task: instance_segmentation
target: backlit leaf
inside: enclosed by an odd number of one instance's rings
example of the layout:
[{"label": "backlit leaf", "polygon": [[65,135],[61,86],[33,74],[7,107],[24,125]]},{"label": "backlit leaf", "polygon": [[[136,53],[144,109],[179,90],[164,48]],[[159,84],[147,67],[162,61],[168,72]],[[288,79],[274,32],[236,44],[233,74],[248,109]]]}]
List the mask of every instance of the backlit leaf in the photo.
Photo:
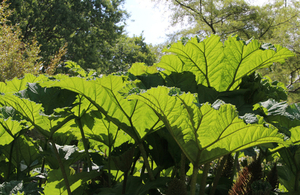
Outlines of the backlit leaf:
[{"label": "backlit leaf", "polygon": [[26,87],[27,89],[27,83],[32,83],[45,80],[49,79],[46,76],[42,75],[40,75],[37,77],[31,74],[26,74],[23,79],[15,78],[12,80],[4,82],[0,82],[0,92],[3,93],[14,93],[25,89]]},{"label": "backlit leaf", "polygon": [[0,118],[0,139],[1,137],[0,145],[2,145],[2,146],[10,143],[14,138],[17,133],[21,131],[23,127],[22,126],[20,123],[20,122],[10,119],[12,118],[4,119]]},{"label": "backlit leaf", "polygon": [[41,83],[42,86],[46,87],[58,87],[70,90],[79,94],[83,96],[87,99],[105,116],[107,120],[112,121],[116,125],[127,133],[133,138],[137,141],[141,139],[148,133],[154,130],[157,125],[159,120],[153,111],[142,102],[135,100],[130,101],[124,98],[119,92],[126,84],[124,77],[120,76],[111,76],[104,77],[100,79],[88,81],[82,78],[76,77],[66,77],[58,81],[52,81]]},{"label": "backlit leaf", "polygon": [[161,60],[162,61],[156,65],[168,71],[180,73],[184,71],[189,71],[195,74],[197,83],[205,86],[215,88],[218,92],[233,90],[237,88],[243,77],[252,73],[258,69],[267,67],[273,64],[273,62],[283,62],[286,58],[294,56],[293,52],[292,52],[287,49],[277,45],[275,46],[276,50],[270,49],[262,49],[260,44],[256,39],[247,44],[243,41],[238,39],[238,37],[229,37],[224,44],[220,41],[220,37],[216,35],[211,35],[211,36],[200,42],[199,43],[197,38],[193,38],[184,45],[180,42],[173,44],[169,49],[165,49],[164,52],[171,52],[173,55],[164,56]]},{"label": "backlit leaf", "polygon": [[186,93],[169,96],[171,89],[164,87],[152,88],[146,92],[139,95],[134,95],[130,96],[130,99],[138,99],[143,101],[151,107],[164,122],[165,125],[182,150],[190,160],[194,163],[198,162],[202,164],[208,162],[226,154],[238,151],[257,145],[276,142],[284,144],[283,136],[277,133],[277,129],[271,126],[267,128],[260,119],[260,124],[247,124],[241,119],[239,117],[235,107],[229,104],[222,104],[217,110],[209,104],[207,103],[198,107],[197,100],[194,94]]}]

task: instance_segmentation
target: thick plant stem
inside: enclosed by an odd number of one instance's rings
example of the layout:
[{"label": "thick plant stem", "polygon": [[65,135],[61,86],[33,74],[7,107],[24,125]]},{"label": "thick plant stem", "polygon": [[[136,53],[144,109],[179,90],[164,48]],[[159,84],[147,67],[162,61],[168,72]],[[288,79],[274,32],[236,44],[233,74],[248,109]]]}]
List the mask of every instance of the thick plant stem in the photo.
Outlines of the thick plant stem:
[{"label": "thick plant stem", "polygon": [[77,119],[78,125],[80,130],[83,143],[85,151],[86,156],[89,169],[90,173],[92,171],[92,167],[90,158],[88,150],[87,141],[88,141],[85,137],[84,131],[83,128],[81,121],[81,119],[79,118]]},{"label": "thick plant stem", "polygon": [[[211,190],[210,191],[209,195],[214,195],[217,188],[217,183],[218,185],[219,180],[221,177],[223,170],[224,166],[227,156],[228,155],[224,156],[219,164],[216,175],[213,181]],[[230,153],[229,155],[231,155]]]},{"label": "thick plant stem", "polygon": [[[44,173],[45,162],[45,158],[43,158],[42,161],[41,173]],[[39,188],[43,187],[42,186],[43,180],[41,177],[39,180]]]},{"label": "thick plant stem", "polygon": [[294,186],[295,192],[298,192],[299,190],[299,183],[300,175],[300,171],[298,171],[296,172],[295,185]]},{"label": "thick plant stem", "polygon": [[210,166],[210,162],[209,162],[205,164],[204,163],[204,167],[201,181],[200,186],[200,190],[199,195],[204,195],[205,193],[206,184],[207,176]]},{"label": "thick plant stem", "polygon": [[153,175],[152,170],[151,171],[148,159],[143,143],[139,143],[139,148],[141,152],[143,159],[144,159],[144,163],[146,167],[149,177],[151,181],[154,181],[155,179]]},{"label": "thick plant stem", "polygon": [[122,189],[122,194],[126,194],[126,188],[128,176],[128,171],[127,171],[125,172],[124,173],[124,177]]},{"label": "thick plant stem", "polygon": [[12,158],[13,149],[16,138],[12,141],[11,145],[9,157],[8,165],[7,172],[8,170],[6,180],[9,181],[10,173],[11,172]]},{"label": "thick plant stem", "polygon": [[109,146],[108,157],[108,174],[109,172],[108,177],[108,187],[111,187],[111,146]]},{"label": "thick plant stem", "polygon": [[134,159],[133,164],[131,168],[130,175],[133,175],[134,174],[134,170],[136,163],[138,160],[140,156],[140,151],[138,151],[138,152]]},{"label": "thick plant stem", "polygon": [[[46,163],[45,157],[43,157],[42,161],[41,174],[44,173],[45,161]],[[41,178],[40,177],[39,184],[40,189],[42,186],[43,179]],[[47,149],[47,141],[45,141],[45,145],[43,149],[45,152]]]},{"label": "thick plant stem", "polygon": [[232,184],[237,171],[238,160],[239,152],[236,152],[235,157],[233,168],[233,171],[231,179],[231,184]]},{"label": "thick plant stem", "polygon": [[178,167],[174,166],[172,171],[171,178],[174,179],[177,173],[177,168]]},{"label": "thick plant stem", "polygon": [[195,195],[196,193],[196,185],[198,173],[198,163],[194,163],[196,164],[193,164],[193,172],[190,185],[190,195]]},{"label": "thick plant stem", "polygon": [[[17,172],[17,180],[19,180],[21,171],[20,169],[20,165],[18,165],[16,166]],[[20,162],[20,155],[16,155],[16,162]]]},{"label": "thick plant stem", "polygon": [[180,180],[184,182],[185,182],[185,175],[186,177],[185,172],[185,167],[186,157],[184,153],[182,151],[181,155],[181,159],[180,174]]},{"label": "thick plant stem", "polygon": [[67,174],[65,170],[65,168],[59,155],[55,142],[52,140],[51,139],[52,146],[54,150],[56,156],[61,170],[63,178],[64,178],[64,180],[68,194],[68,195],[72,195],[68,179]]}]

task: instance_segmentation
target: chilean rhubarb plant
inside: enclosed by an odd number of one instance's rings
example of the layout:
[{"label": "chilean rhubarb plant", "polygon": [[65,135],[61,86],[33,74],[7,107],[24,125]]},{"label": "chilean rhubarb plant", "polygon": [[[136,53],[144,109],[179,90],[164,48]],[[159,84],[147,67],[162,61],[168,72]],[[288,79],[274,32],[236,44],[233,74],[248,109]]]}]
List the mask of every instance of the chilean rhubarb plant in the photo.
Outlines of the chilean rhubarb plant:
[{"label": "chilean rhubarb plant", "polygon": [[[215,194],[225,163],[225,159],[235,153],[235,166],[238,161],[238,152],[256,146],[270,146],[282,156],[290,151],[289,146],[299,144],[298,117],[292,127],[287,124],[279,125],[281,118],[272,118],[275,114],[263,107],[270,97],[279,102],[286,98],[285,88],[278,82],[273,82],[255,73],[257,69],[270,67],[275,61],[283,63],[286,58],[293,56],[292,52],[280,46],[264,45],[255,40],[245,42],[236,36],[230,37],[223,44],[218,36],[213,35],[201,41],[197,38],[193,38],[185,43],[179,42],[164,50],[168,55],[163,56],[160,62],[151,67],[138,63],[133,65],[127,73],[117,73],[105,76],[96,76],[95,72],[86,72],[74,63],[69,62],[68,66],[78,76],[58,75],[52,77],[27,75],[21,80],[16,79],[0,84],[1,96],[0,95],[1,112],[0,117],[1,161],[9,166],[8,171],[1,167],[2,190],[7,190],[14,184],[23,184],[17,190],[26,194],[33,180],[24,178],[39,178],[39,187],[34,192],[42,191],[46,194],[150,194],[177,193],[204,194],[209,188],[211,194]],[[34,160],[21,155],[21,159],[15,159],[14,152],[25,146],[33,154]],[[211,170],[211,163],[219,162],[218,174],[213,173],[213,178],[208,178],[207,173]],[[297,191],[299,176],[297,171],[293,188],[289,187],[284,180],[280,180],[287,189]],[[292,166],[299,166],[298,161],[294,159],[296,164],[287,164],[286,168],[292,170]],[[234,178],[236,172],[232,172],[231,182]],[[225,191],[229,191],[232,182]],[[54,155],[56,160],[48,156]],[[196,186],[200,183],[200,191]]]}]

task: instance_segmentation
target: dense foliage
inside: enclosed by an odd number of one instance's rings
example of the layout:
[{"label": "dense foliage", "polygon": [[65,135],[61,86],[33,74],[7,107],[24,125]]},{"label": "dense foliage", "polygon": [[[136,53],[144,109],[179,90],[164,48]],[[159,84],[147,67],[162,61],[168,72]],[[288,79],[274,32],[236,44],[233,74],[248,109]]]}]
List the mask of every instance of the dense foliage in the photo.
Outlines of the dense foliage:
[{"label": "dense foliage", "polygon": [[139,36],[128,37],[127,35],[123,35],[119,38],[117,43],[113,49],[112,47],[112,51],[114,54],[109,66],[107,68],[106,73],[109,73],[121,71],[126,71],[130,68],[133,63],[144,63],[149,66],[153,65],[156,61],[156,56],[152,50],[151,51],[152,47],[153,46],[145,44],[143,34]]},{"label": "dense foliage", "polygon": [[64,61],[71,60],[79,64],[86,70],[91,68],[103,73],[111,73],[117,71],[127,71],[131,64],[138,62],[142,62],[151,65],[156,61],[156,57],[148,45],[144,42],[144,38],[141,36],[128,37],[124,32],[125,21],[128,17],[128,15],[122,6],[125,0],[114,0],[110,1],[96,0],[87,0],[83,1],[79,0],[73,1],[68,0],[58,1],[12,0],[6,0],[10,4],[9,8],[13,10],[10,20],[13,25],[18,24],[21,30],[19,33],[22,37],[22,42],[31,42],[37,40],[41,50],[39,54],[42,58],[43,64],[46,68],[53,63],[52,56],[56,55],[61,47],[66,47],[67,53],[61,56]]},{"label": "dense foliage", "polygon": [[[76,77],[65,75],[56,75],[52,77],[27,75],[22,79],[16,79],[0,84],[0,117],[1,183],[0,190],[5,194],[20,192],[26,194],[97,194],[188,194],[223,194],[241,192],[258,194],[263,192],[269,194],[278,189],[291,193],[299,193],[300,174],[299,153],[300,133],[299,104],[288,105],[282,101],[287,98],[284,85],[267,79],[254,72],[260,68],[267,68],[275,62],[281,62],[294,55],[291,51],[278,45],[262,45],[256,40],[245,42],[236,36],[230,37],[222,44],[219,36],[213,35],[202,41],[196,38],[183,42],[179,42],[164,51],[170,55],[165,55],[156,66],[147,66],[141,63],[134,64],[126,73],[116,73],[106,76],[96,76],[95,72],[86,72],[73,62],[67,65],[77,73]],[[238,180],[235,176],[241,165],[242,169]],[[245,160],[239,163],[242,156]]]},{"label": "dense foliage", "polygon": [[46,1],[26,0],[8,0],[9,6],[14,11],[9,20],[14,24],[19,24],[22,31],[23,40],[30,41],[34,36],[41,45],[41,55],[46,63],[50,63],[50,56],[52,56],[62,47],[67,43],[68,54],[65,57],[65,59],[74,61],[80,64],[85,68],[92,68],[96,69],[100,67],[107,68],[108,62],[112,57],[111,48],[115,45],[116,41],[122,34],[124,25],[124,20],[126,17],[126,13],[120,6],[124,0],[102,1],[104,0],[87,0],[83,1],[79,0],[74,1],[66,0],[55,1],[55,0]]},{"label": "dense foliage", "polygon": [[25,43],[20,40],[21,31],[18,25],[12,25],[6,24],[9,22],[8,18],[12,12],[8,8],[8,4],[2,3],[4,4],[0,4],[0,22],[1,26],[0,31],[0,35],[1,39],[0,43],[0,57],[1,61],[0,66],[0,81],[4,81],[7,79],[12,79],[15,77],[22,77],[26,73],[37,73],[40,65],[37,61],[40,57],[38,55],[40,51],[39,46],[36,40],[32,40],[32,43]]}]

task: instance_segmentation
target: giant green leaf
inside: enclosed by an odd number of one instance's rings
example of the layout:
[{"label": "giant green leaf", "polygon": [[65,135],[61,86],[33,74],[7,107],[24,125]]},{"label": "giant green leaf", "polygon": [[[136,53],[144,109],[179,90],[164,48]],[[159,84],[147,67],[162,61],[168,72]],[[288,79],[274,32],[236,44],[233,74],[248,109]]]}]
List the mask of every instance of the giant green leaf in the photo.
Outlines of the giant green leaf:
[{"label": "giant green leaf", "polygon": [[[78,147],[74,145],[63,145],[61,146],[57,144],[55,144],[56,149],[57,148],[59,155],[59,157],[64,165],[66,166],[70,166],[78,161],[83,159],[85,156],[85,154],[81,152],[79,152]],[[60,168],[59,162],[58,162],[56,154],[54,150],[56,150],[55,149],[52,144],[47,145],[47,149],[43,151],[43,153],[45,157],[47,163],[51,168],[56,169]]]},{"label": "giant green leaf", "polygon": [[24,181],[20,180],[12,180],[8,182],[2,182],[4,183],[0,184],[0,194],[3,195],[24,195],[28,194],[33,195],[38,195],[43,194],[43,188],[39,188],[38,185],[38,183],[36,182],[25,183]]},{"label": "giant green leaf", "polygon": [[81,119],[83,126],[84,131],[86,135],[87,136],[91,139],[98,141],[105,144],[107,146],[112,147],[116,138],[116,136],[118,132],[118,127],[114,124],[106,119],[105,116],[98,112],[93,111],[84,115]]},{"label": "giant green leaf", "polygon": [[277,133],[277,129],[272,126],[267,127],[264,123],[262,119],[260,119],[258,124],[247,124],[241,119],[239,117],[235,107],[229,104],[223,104],[217,109],[207,103],[200,106],[195,95],[188,93],[181,94],[174,88],[159,87],[157,88],[153,88],[144,93],[137,95],[131,95],[129,99],[137,99],[143,101],[153,109],[161,119],[171,134],[187,157],[194,163],[205,163],[232,152],[234,152],[257,145],[276,142],[279,143],[286,144],[283,138],[283,136]]},{"label": "giant green leaf", "polygon": [[21,90],[23,90],[27,87],[27,83],[32,83],[45,80],[49,79],[47,77],[43,75],[39,75],[38,77],[31,74],[26,74],[23,79],[15,78],[12,80],[4,82],[0,82],[0,92],[3,93],[13,93],[17,92]]},{"label": "giant green leaf", "polygon": [[284,166],[280,168],[281,170],[285,169],[289,171],[285,173],[283,172],[279,172],[279,178],[283,183],[288,190],[293,190],[293,187],[289,186],[287,181],[284,177],[290,172],[294,176],[289,179],[295,182],[295,178],[297,174],[296,170],[300,170],[300,152],[299,148],[300,140],[300,108],[299,104],[292,104],[290,105],[285,102],[277,102],[274,100],[269,100],[255,105],[255,109],[259,110],[264,112],[266,121],[267,121],[275,125],[277,128],[288,136],[293,145],[292,147],[287,147],[279,146],[274,150],[279,152],[281,158],[285,164]]},{"label": "giant green leaf", "polygon": [[0,145],[3,145],[1,146],[8,144],[14,140],[16,134],[22,130],[22,128],[25,128],[19,123],[21,122],[13,120],[10,118],[6,119],[0,118]]},{"label": "giant green leaf", "polygon": [[[280,183],[280,184],[284,185],[284,187],[289,191],[285,194],[291,195],[295,195],[299,194],[299,192],[295,192],[295,179],[296,177],[294,172],[287,166],[279,166],[277,167],[278,175],[278,179]],[[298,185],[300,185],[300,181],[298,181]]]},{"label": "giant green leaf", "polygon": [[23,181],[19,181],[13,180],[9,182],[4,182],[1,184],[0,185],[0,190],[1,194],[5,195],[14,194],[15,194],[22,190],[23,186]]},{"label": "giant green leaf", "polygon": [[300,126],[299,126],[292,128],[291,130],[290,128],[291,136],[291,140],[294,145],[300,145]]},{"label": "giant green leaf", "polygon": [[82,78],[76,77],[61,77],[59,81],[50,81],[41,83],[42,86],[47,87],[58,87],[70,90],[77,93],[81,95],[87,99],[105,116],[107,120],[111,121],[137,141],[143,138],[146,134],[151,132],[158,126],[159,120],[155,113],[141,101],[133,100],[130,101],[126,99],[118,92],[125,86],[126,82],[124,77],[120,76],[114,76],[110,75],[96,80],[90,80],[88,81]]},{"label": "giant green leaf", "polygon": [[21,166],[21,171],[25,170],[26,169],[31,170],[32,167],[36,166],[39,162],[39,158],[40,156],[38,148],[34,143],[32,139],[28,137],[22,135],[22,136],[17,137],[12,144],[5,146],[2,151],[5,156],[9,159],[11,159],[11,161],[17,168],[17,166]]},{"label": "giant green leaf", "polygon": [[72,110],[71,110],[74,115],[80,117],[85,114],[85,113],[90,112],[93,110],[97,110],[93,104],[87,99],[83,96],[81,95],[77,95],[77,97],[75,101],[72,103],[75,105],[77,105],[72,108]]},{"label": "giant green leaf", "polygon": [[165,85],[165,82],[162,76],[155,65],[151,66],[147,66],[142,63],[134,63],[128,71],[129,78],[138,82],[139,88],[148,89],[152,87],[155,87],[159,85]]},{"label": "giant green leaf", "polygon": [[[46,185],[44,189],[44,193],[48,195],[66,195],[68,194],[66,188],[62,174],[61,170],[57,169],[53,169],[55,170],[51,170],[48,174],[48,177]],[[83,184],[89,180],[98,176],[100,174],[97,172],[86,172],[78,173],[74,175],[71,175],[68,167],[66,167],[66,168],[68,174],[68,178],[70,186],[71,191],[75,194],[84,194],[84,191]]]},{"label": "giant green leaf", "polygon": [[75,100],[76,93],[67,90],[63,90],[59,88],[43,88],[37,83],[27,83],[27,88],[23,90],[18,92],[17,95],[22,98],[27,98],[37,103],[41,103],[44,109],[44,113],[48,115],[52,114],[56,108],[70,107]]},{"label": "giant green leaf", "polygon": [[44,108],[43,110],[42,104],[39,104],[29,100],[25,98],[21,98],[17,96],[8,94],[9,95],[0,95],[0,102],[5,105],[14,108],[17,113],[30,124],[27,125],[30,125],[35,128],[46,137],[50,137],[60,128],[72,119],[75,117],[73,116],[48,116],[43,113]]},{"label": "giant green leaf", "polygon": [[[33,124],[41,130],[43,129],[47,131],[49,128],[49,122],[46,117],[40,114],[42,110],[42,105],[29,100],[24,98],[20,98],[14,95],[1,95],[0,98],[0,102],[4,103],[4,104],[13,108],[21,115],[22,115],[24,119]],[[47,132],[42,131],[45,133]]]},{"label": "giant green leaf", "polygon": [[274,100],[270,99],[268,100],[254,105],[254,109],[256,110],[260,110],[265,116],[265,120],[277,127],[279,130],[289,136],[290,136],[290,129],[294,127],[300,126],[300,105],[298,104],[293,104],[289,105],[287,102],[278,102]]},{"label": "giant green leaf", "polygon": [[296,127],[291,129],[292,135],[291,139],[293,143],[296,146],[282,148],[278,150],[282,162],[282,166],[278,166],[278,177],[280,182],[287,188],[289,192],[292,192],[296,190],[295,188],[295,184],[298,183],[298,187],[300,183],[299,178],[299,177],[296,176],[299,174],[300,166],[300,160],[299,137],[300,131],[299,127]]},{"label": "giant green leaf", "polygon": [[[126,195],[142,195],[149,194],[149,190],[152,189],[156,189],[161,187],[163,188],[170,180],[170,178],[162,177],[157,178],[155,181],[149,181],[146,183],[143,182],[141,178],[132,176],[130,175],[128,178],[126,185]],[[98,194],[111,195],[116,195],[123,194],[122,191],[123,185],[122,185],[124,181],[120,183],[119,183],[113,188],[102,188],[100,193]]]},{"label": "giant green leaf", "polygon": [[220,40],[220,37],[216,35],[212,35],[199,43],[198,38],[193,38],[184,45],[180,42],[174,44],[168,49],[162,50],[165,52],[170,52],[174,54],[172,55],[163,56],[160,63],[156,65],[168,71],[180,73],[184,71],[189,71],[195,74],[197,83],[205,86],[214,88],[218,91],[222,92],[223,91],[233,90],[237,88],[243,77],[252,73],[258,69],[270,66],[275,62],[283,62],[287,58],[295,55],[287,49],[280,46],[276,45],[274,50],[272,49],[262,49],[261,44],[256,40],[251,40],[248,44],[236,37],[230,37],[223,44]]},{"label": "giant green leaf", "polygon": [[158,72],[157,68],[154,66],[147,66],[143,63],[134,63],[128,71],[130,73],[136,76],[139,76],[145,74],[145,75],[150,74],[154,74]]}]

